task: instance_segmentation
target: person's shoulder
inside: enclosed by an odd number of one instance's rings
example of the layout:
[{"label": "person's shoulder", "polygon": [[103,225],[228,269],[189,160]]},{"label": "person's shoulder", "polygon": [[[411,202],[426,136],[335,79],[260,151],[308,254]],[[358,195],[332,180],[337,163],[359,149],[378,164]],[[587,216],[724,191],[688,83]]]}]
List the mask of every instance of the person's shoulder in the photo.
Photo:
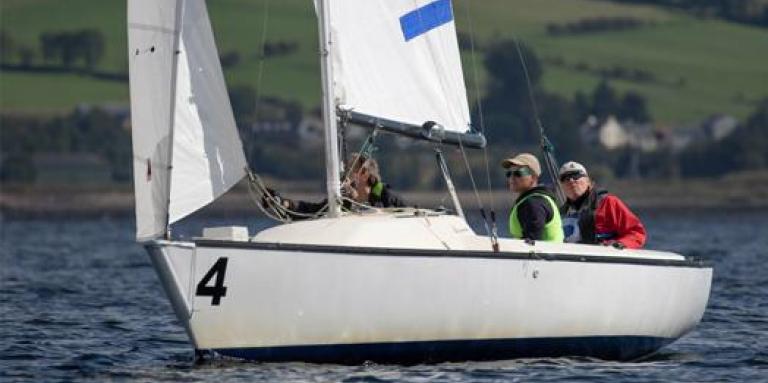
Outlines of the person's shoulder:
[{"label": "person's shoulder", "polygon": [[626,204],[616,195],[611,193],[605,192],[600,198],[599,207],[606,207],[613,208],[628,209]]},{"label": "person's shoulder", "polygon": [[551,198],[556,198],[553,189],[548,186],[544,185],[539,185],[532,189],[531,189],[530,193],[532,196],[543,197],[545,196]]},{"label": "person's shoulder", "polygon": [[610,193],[606,191],[605,193],[601,195],[602,199],[606,201],[608,201],[612,203],[621,203],[623,202],[617,195]]},{"label": "person's shoulder", "polygon": [[546,209],[550,209],[550,204],[549,200],[552,200],[557,206],[556,198],[553,192],[548,188],[544,186],[540,186],[535,189],[530,195],[526,202],[528,202],[533,205],[540,206]]}]

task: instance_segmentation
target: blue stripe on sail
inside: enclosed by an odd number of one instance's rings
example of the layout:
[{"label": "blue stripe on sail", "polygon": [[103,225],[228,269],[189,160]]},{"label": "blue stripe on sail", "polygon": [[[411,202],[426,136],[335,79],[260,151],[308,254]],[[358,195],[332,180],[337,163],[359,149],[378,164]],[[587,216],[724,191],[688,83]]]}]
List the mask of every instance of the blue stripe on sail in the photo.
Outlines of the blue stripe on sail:
[{"label": "blue stripe on sail", "polygon": [[651,354],[676,339],[647,336],[591,336],[585,337],[494,339],[427,341],[353,344],[341,344],[243,348],[222,348],[213,350],[222,355],[250,360],[271,362],[300,361],[323,363],[335,363],[358,364],[369,360],[375,362],[412,364],[416,363],[470,360],[496,360],[518,358],[543,357],[584,356],[610,360],[631,360]]},{"label": "blue stripe on sail", "polygon": [[405,40],[408,41],[431,30],[449,22],[453,20],[452,8],[450,0],[436,0],[426,5],[416,9],[400,17],[400,24]]}]

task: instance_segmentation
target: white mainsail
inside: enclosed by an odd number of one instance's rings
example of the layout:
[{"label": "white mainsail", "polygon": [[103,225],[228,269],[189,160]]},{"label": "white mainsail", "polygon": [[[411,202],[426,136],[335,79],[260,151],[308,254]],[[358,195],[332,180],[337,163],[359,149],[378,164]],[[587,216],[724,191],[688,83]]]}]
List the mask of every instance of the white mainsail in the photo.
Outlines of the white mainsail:
[{"label": "white mainsail", "polygon": [[360,113],[417,125],[429,120],[435,121],[449,131],[464,133],[468,131],[471,123],[454,22],[451,0],[329,0],[332,35],[331,52],[334,70],[334,92],[337,104]]},{"label": "white mainsail", "polygon": [[230,105],[204,0],[128,0],[129,53],[134,161],[134,179],[136,199],[137,239],[155,238],[165,233],[168,226],[211,202],[234,185],[245,175],[246,161]]}]

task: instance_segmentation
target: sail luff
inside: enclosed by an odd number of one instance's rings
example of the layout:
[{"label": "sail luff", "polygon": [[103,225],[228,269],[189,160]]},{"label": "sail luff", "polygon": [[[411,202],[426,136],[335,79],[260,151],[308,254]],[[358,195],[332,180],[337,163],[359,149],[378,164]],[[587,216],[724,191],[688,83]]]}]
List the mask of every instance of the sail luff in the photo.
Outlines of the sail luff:
[{"label": "sail luff", "polygon": [[177,32],[176,25],[176,0],[129,0],[127,4],[128,23],[130,87],[134,180],[136,219],[136,237],[141,240],[156,238],[164,234],[167,224],[167,207],[169,195],[168,172],[170,166],[169,147],[172,142],[170,138],[171,122],[171,79],[175,37]]}]

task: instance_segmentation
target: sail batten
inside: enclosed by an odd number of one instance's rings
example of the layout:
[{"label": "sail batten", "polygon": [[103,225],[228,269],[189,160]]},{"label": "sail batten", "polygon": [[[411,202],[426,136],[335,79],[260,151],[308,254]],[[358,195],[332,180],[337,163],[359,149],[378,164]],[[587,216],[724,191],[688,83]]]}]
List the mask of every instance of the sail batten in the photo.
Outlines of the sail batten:
[{"label": "sail batten", "polygon": [[429,120],[452,132],[465,133],[472,129],[454,22],[451,0],[335,0],[330,1],[335,85],[334,90],[337,104],[361,114],[375,116],[418,126]]},{"label": "sail batten", "polygon": [[162,236],[170,225],[213,201],[245,176],[246,161],[232,112],[204,0],[128,0],[129,53],[134,161],[134,183],[136,198],[137,239],[150,239]]}]

